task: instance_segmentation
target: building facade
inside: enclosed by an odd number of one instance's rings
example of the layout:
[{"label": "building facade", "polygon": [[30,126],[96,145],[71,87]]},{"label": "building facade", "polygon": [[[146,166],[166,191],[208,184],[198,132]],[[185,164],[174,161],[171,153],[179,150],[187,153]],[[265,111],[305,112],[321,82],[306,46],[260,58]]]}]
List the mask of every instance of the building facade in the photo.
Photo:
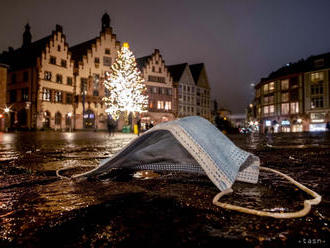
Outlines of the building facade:
[{"label": "building facade", "polygon": [[143,78],[144,78],[148,93],[148,97],[149,101],[148,106],[148,111],[142,114],[142,127],[144,127],[147,123],[155,125],[161,122],[170,121],[175,119],[175,110],[174,108],[176,99],[173,84],[173,80],[158,49],[155,49],[154,53],[151,55],[143,57],[136,59],[137,65],[141,72]]},{"label": "building facade", "polygon": [[212,121],[211,110],[210,88],[206,71],[204,63],[202,63],[198,64],[190,65],[190,70],[194,80],[196,88],[196,115],[201,116],[209,120],[210,121]]},{"label": "building facade", "polygon": [[86,42],[70,47],[69,49],[75,62],[75,69],[74,73],[75,77],[75,95],[74,112],[75,120],[74,129],[107,129],[107,120],[108,116],[105,111],[106,107],[103,103],[102,98],[108,94],[103,82],[105,78],[106,73],[110,73],[112,63],[115,59],[120,48],[120,43],[117,39],[110,26],[110,18],[108,14],[104,14],[102,18],[102,24],[101,31],[99,36]]},{"label": "building facade", "polygon": [[5,110],[6,110],[6,98],[7,90],[6,92],[7,84],[7,74],[8,66],[0,63],[0,131],[5,131],[7,127],[8,115]]},{"label": "building facade", "polygon": [[311,57],[308,62],[309,71],[304,73],[304,79],[305,85],[304,90],[305,96],[305,100],[304,104],[306,117],[307,122],[309,131],[324,131],[330,129],[330,63],[330,53],[320,55]]},{"label": "building facade", "polygon": [[30,32],[30,27],[27,23],[23,37],[23,42],[22,47],[15,50],[11,48],[0,55],[1,59],[10,66],[9,67],[7,82],[7,106],[10,106],[9,119],[9,127],[19,129],[48,129],[46,128],[61,129],[70,128],[71,121],[70,117],[73,110],[73,68],[74,64],[68,51],[68,47],[62,27],[58,24],[51,35],[32,43],[32,36]]},{"label": "building facade", "polygon": [[326,131],[329,127],[330,118],[329,93],[330,53],[310,57],[305,60],[301,60],[295,63],[291,63],[270,74],[267,78],[263,78],[255,87],[255,98],[249,108],[249,122],[254,123],[258,123],[260,131],[285,132],[320,131]]},{"label": "building facade", "polygon": [[186,62],[182,64],[174,65],[167,66],[167,67],[171,74],[173,79],[174,87],[176,88],[177,96],[177,102],[175,105],[176,113],[179,118],[187,116],[192,116],[196,115],[197,106],[196,101],[196,86],[193,78],[189,66]]}]

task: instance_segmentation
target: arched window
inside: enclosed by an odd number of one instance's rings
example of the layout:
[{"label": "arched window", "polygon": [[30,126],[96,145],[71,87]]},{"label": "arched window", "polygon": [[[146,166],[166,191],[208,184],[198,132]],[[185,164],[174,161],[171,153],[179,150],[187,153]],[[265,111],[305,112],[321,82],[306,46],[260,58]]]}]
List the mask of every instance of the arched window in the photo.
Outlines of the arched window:
[{"label": "arched window", "polygon": [[57,112],[55,115],[55,125],[61,125],[62,118],[61,113]]}]

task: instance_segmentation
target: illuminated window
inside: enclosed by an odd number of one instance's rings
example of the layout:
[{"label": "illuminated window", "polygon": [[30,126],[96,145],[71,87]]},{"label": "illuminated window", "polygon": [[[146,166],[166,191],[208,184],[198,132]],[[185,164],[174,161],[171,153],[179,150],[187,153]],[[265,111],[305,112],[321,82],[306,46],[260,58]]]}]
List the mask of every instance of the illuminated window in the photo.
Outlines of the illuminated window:
[{"label": "illuminated window", "polygon": [[263,85],[263,90],[264,94],[267,94],[269,90],[269,86],[270,85],[267,84]]},{"label": "illuminated window", "polygon": [[299,103],[297,102],[291,102],[290,105],[290,113],[292,114],[299,113]]},{"label": "illuminated window", "polygon": [[275,83],[274,82],[270,82],[272,83],[269,83],[269,92],[270,92],[274,91],[275,87]]},{"label": "illuminated window", "polygon": [[48,71],[45,71],[44,74],[44,79],[50,81],[51,81],[52,77],[52,73]]},{"label": "illuminated window", "polygon": [[50,101],[51,99],[51,93],[50,89],[44,88],[43,89],[42,99],[45,101]]},{"label": "illuminated window", "polygon": [[311,73],[311,81],[319,81],[324,79],[324,73],[322,72],[314,72],[316,73]]},{"label": "illuminated window", "polygon": [[165,101],[165,110],[171,110],[171,101]]},{"label": "illuminated window", "polygon": [[289,107],[290,109],[289,103],[282,103],[281,106],[281,113],[284,114],[289,114]]},{"label": "illuminated window", "polygon": [[263,110],[265,111],[263,111],[266,116],[269,112],[269,106],[264,106]]},{"label": "illuminated window", "polygon": [[288,90],[289,88],[289,81],[287,78],[286,80],[282,80],[281,83],[281,90]]},{"label": "illuminated window", "polygon": [[60,103],[62,103],[62,92],[60,91],[55,91],[55,96],[54,101]]},{"label": "illuminated window", "polygon": [[274,112],[274,105],[269,105],[269,114],[273,114]]},{"label": "illuminated window", "polygon": [[287,91],[286,93],[282,93],[281,98],[282,98],[282,102],[286,102],[289,101],[289,94]]},{"label": "illuminated window", "polygon": [[164,109],[164,101],[157,101],[157,109]]}]

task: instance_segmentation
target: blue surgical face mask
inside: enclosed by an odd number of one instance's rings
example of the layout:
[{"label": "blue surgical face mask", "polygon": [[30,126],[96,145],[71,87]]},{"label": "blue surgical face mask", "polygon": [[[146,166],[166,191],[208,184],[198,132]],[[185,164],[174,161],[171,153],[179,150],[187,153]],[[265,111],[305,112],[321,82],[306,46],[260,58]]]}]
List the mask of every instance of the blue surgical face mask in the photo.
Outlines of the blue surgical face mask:
[{"label": "blue surgical face mask", "polygon": [[[177,171],[204,174],[206,174],[218,189],[222,192],[228,193],[235,181],[239,181],[251,183],[257,183],[260,169],[260,161],[258,157],[239,148],[212,124],[204,118],[193,116],[157,125],[130,143],[120,152],[113,157],[103,160],[99,167],[86,173],[74,176],[75,177],[93,177],[108,173],[113,168],[130,168],[139,170],[170,171]],[[218,205],[214,200],[214,204],[223,207],[220,203]],[[222,197],[218,195],[217,200]]]}]

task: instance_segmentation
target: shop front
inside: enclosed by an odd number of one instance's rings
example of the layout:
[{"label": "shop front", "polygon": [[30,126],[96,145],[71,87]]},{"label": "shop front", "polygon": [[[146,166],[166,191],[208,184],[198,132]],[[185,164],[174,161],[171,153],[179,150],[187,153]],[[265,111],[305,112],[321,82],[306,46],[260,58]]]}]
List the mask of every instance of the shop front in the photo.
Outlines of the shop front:
[{"label": "shop front", "polygon": [[327,131],[327,127],[326,114],[325,112],[318,112],[314,113],[310,113],[310,118],[309,131],[312,132],[320,132]]}]

